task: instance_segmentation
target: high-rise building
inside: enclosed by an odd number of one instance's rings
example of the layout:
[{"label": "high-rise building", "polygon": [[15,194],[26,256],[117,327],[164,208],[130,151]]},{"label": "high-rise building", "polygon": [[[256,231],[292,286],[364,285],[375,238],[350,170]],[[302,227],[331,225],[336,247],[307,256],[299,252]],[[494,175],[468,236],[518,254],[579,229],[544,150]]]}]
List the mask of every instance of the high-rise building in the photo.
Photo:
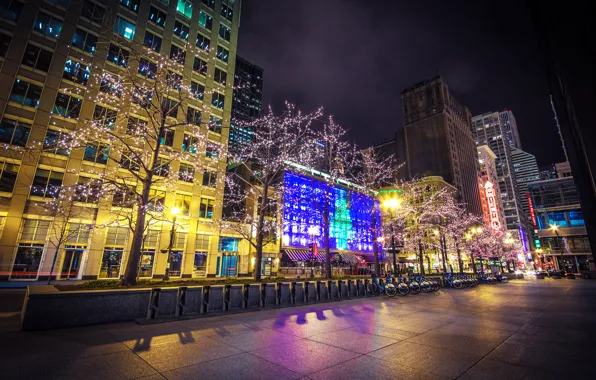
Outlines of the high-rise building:
[{"label": "high-rise building", "polygon": [[522,148],[516,121],[512,111],[508,110],[503,110],[499,114],[505,135],[506,140],[510,147],[513,148],[522,149]]},{"label": "high-rise building", "polygon": [[496,156],[487,145],[480,145],[478,150],[481,184],[480,189],[483,211],[483,215],[486,225],[490,225],[494,229],[500,231],[506,227],[504,212],[499,186],[499,180],[495,164]]},{"label": "high-rise building", "polygon": [[[241,1],[230,0],[126,0],[30,1],[9,0],[0,15],[0,139],[3,144],[24,147],[31,154],[7,156],[6,149],[0,150],[0,277],[31,280],[47,278],[55,253],[48,244],[54,219],[32,206],[47,199],[46,195],[32,192],[34,187],[59,186],[91,178],[98,173],[120,170],[118,161],[97,152],[56,150],[55,154],[28,149],[54,139],[56,135],[85,127],[84,120],[94,120],[94,109],[108,107],[115,120],[115,130],[125,138],[127,124],[142,122],[142,115],[135,115],[140,109],[128,95],[123,96],[117,108],[97,104],[100,100],[94,96],[104,85],[89,79],[93,74],[103,72],[145,74],[154,64],[147,58],[134,58],[135,54],[162,59],[176,59],[176,75],[185,87],[203,94],[194,98],[193,124],[201,126],[213,121],[214,128],[205,129],[205,140],[224,149],[227,144],[232,94],[232,76],[234,72]],[[163,194],[162,205],[167,208],[181,207],[174,243],[170,240],[171,221],[154,224],[143,242],[141,277],[158,278],[164,275],[168,255],[159,253],[170,245],[173,260],[168,264],[171,277],[199,277],[222,274],[224,264],[229,274],[231,265],[220,258],[236,256],[243,243],[240,238],[223,234],[212,228],[212,222],[220,217],[224,182],[215,180],[216,173],[225,172],[225,160],[206,148],[205,168],[193,168],[179,160],[169,162],[167,171],[192,173],[192,180],[176,180],[175,188],[150,190]],[[98,278],[117,278],[122,275],[132,241],[128,224],[102,226],[114,208],[115,198],[79,205],[89,211],[76,225],[84,224],[80,234],[65,243],[58,252],[55,270],[60,278],[93,279]],[[192,137],[184,133],[191,106],[176,108],[176,115],[168,115],[166,123],[179,123],[179,127],[169,130],[163,143],[168,151],[181,152]],[[249,258],[234,261],[236,268],[248,268]]]},{"label": "high-rise building", "polygon": [[529,216],[529,208],[527,196],[528,190],[527,183],[539,180],[540,178],[540,174],[535,156],[520,149],[511,149],[511,155],[514,175],[522,209],[527,220]]},{"label": "high-rise building", "polygon": [[234,152],[240,143],[252,140],[253,132],[248,128],[239,128],[233,120],[249,120],[257,118],[261,115],[263,83],[263,69],[236,55],[236,61],[234,77],[234,91],[232,109],[232,120],[229,138],[229,149]]},{"label": "high-rise building", "polygon": [[478,159],[474,132],[472,126],[470,110],[456,101],[450,92],[446,83],[441,77],[437,76],[414,85],[404,90],[401,95],[404,118],[404,127],[397,132],[398,144],[405,147],[405,165],[401,171],[401,177],[410,178],[418,178],[428,176],[441,176],[444,180],[457,188],[459,200],[465,203],[468,211],[480,216],[482,211],[479,188]]},{"label": "high-rise building", "polygon": [[473,121],[478,145],[487,145],[496,156],[495,162],[501,199],[504,211],[506,225],[508,230],[516,231],[522,226],[526,226],[525,217],[520,200],[516,183],[511,152],[512,150],[509,141],[506,137],[508,132],[502,120],[499,112],[490,112],[473,117]]}]

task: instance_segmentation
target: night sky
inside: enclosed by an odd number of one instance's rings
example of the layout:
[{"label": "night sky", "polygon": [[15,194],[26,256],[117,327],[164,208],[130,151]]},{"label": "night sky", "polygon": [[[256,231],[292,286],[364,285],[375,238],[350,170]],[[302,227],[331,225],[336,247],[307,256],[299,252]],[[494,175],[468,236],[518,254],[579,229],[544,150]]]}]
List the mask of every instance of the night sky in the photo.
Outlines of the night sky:
[{"label": "night sky", "polygon": [[497,2],[443,1],[304,0],[296,1],[264,0],[243,0],[238,48],[241,56],[264,69],[264,105],[279,110],[285,100],[295,103],[305,111],[321,106],[350,132],[350,136],[362,147],[392,137],[394,130],[403,124],[400,95],[403,89],[422,80],[440,74],[447,82],[456,99],[470,108],[473,115],[506,109],[512,110],[517,120],[523,149],[535,155],[540,167],[564,160],[549,102],[549,93],[532,23],[522,1],[506,0]]}]

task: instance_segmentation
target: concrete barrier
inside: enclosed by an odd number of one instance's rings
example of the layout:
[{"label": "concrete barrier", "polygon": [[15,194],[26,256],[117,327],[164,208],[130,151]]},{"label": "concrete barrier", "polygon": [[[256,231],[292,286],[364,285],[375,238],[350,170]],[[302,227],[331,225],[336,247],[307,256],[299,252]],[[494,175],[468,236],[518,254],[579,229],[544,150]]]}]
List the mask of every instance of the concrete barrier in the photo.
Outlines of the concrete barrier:
[{"label": "concrete barrier", "polygon": [[306,285],[302,282],[292,282],[292,293],[294,304],[304,304],[305,302],[305,290],[304,285]]},{"label": "concrete barrier", "polygon": [[317,282],[310,281],[305,283],[306,298],[306,302],[312,303],[317,301],[318,299]]},{"label": "concrete barrier", "polygon": [[212,286],[205,286],[204,297],[203,301],[205,306],[204,311],[205,313],[220,312],[225,311],[224,292],[224,286],[220,285],[216,285]]},{"label": "concrete barrier", "polygon": [[277,284],[271,283],[269,284],[262,284],[261,287],[261,295],[262,303],[261,303],[263,307],[275,306],[277,303],[277,299],[276,295],[275,286]]},{"label": "concrete barrier", "polygon": [[277,291],[278,305],[280,305],[287,306],[292,304],[293,300],[291,290],[291,283],[278,283],[277,287]]},{"label": "concrete barrier", "polygon": [[48,287],[42,286],[30,286],[27,291],[21,316],[21,329],[26,330],[31,330],[57,328],[107,323],[127,321],[146,317],[151,289],[136,289],[97,291],[55,291],[48,293]]},{"label": "concrete barrier", "polygon": [[338,300],[339,298],[339,293],[337,280],[328,280],[329,298],[331,300]]},{"label": "concrete barrier", "polygon": [[348,297],[350,298],[354,298],[358,296],[356,285],[354,280],[349,279],[348,281],[347,279],[348,293]]},{"label": "concrete barrier", "polygon": [[356,282],[356,288],[358,297],[362,297],[366,296],[366,290],[363,279],[357,279]]},{"label": "concrete barrier", "polygon": [[349,296],[346,280],[338,280],[339,295],[340,299],[347,299]]},{"label": "concrete barrier", "polygon": [[196,286],[194,287],[187,287],[184,296],[184,300],[181,305],[181,300],[179,298],[179,304],[177,310],[177,316],[184,315],[201,314],[203,311],[203,286]]},{"label": "concrete barrier", "polygon": [[318,301],[325,302],[329,300],[329,294],[327,281],[317,281],[317,282]]},{"label": "concrete barrier", "polygon": [[370,279],[364,279],[363,282],[363,287],[365,291],[365,296],[373,296],[374,294],[372,287],[372,283]]},{"label": "concrete barrier", "polygon": [[148,304],[148,308],[147,319],[153,319],[161,317],[170,317],[175,315],[178,298],[178,288],[156,288],[152,290],[150,300]]},{"label": "concrete barrier", "polygon": [[240,309],[244,307],[243,292],[242,285],[227,285],[225,295],[226,293],[225,301],[226,305],[225,310],[235,310]]},{"label": "concrete barrier", "polygon": [[248,284],[244,286],[244,307],[248,309],[255,309],[261,307],[261,293],[260,284]]}]

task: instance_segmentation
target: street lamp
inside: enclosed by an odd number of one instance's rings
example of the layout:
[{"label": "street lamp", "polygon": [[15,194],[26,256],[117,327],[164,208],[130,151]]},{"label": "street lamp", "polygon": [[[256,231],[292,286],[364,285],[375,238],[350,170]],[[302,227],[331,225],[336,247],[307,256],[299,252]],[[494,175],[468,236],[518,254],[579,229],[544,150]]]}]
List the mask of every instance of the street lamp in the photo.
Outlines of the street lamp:
[{"label": "street lamp", "polygon": [[177,216],[180,212],[180,207],[174,207],[170,209],[170,213],[173,217],[172,222],[172,227],[170,233],[170,238],[168,248],[166,266],[163,279],[164,281],[169,280],[169,272],[171,256],[172,249],[174,241],[175,233],[175,229]]},{"label": "street lamp", "polygon": [[393,220],[395,217],[395,211],[399,208],[401,204],[401,200],[398,198],[388,198],[383,203],[383,207],[388,210],[392,220],[390,224],[391,226],[391,237],[393,265],[393,269],[394,275],[397,275],[396,248],[395,243],[395,233],[394,229]]},{"label": "street lamp", "polygon": [[307,231],[311,238],[311,278],[314,278],[314,270],[316,258],[315,257],[315,246],[316,248],[315,238],[318,232],[318,228],[315,226],[309,226],[307,230]]}]

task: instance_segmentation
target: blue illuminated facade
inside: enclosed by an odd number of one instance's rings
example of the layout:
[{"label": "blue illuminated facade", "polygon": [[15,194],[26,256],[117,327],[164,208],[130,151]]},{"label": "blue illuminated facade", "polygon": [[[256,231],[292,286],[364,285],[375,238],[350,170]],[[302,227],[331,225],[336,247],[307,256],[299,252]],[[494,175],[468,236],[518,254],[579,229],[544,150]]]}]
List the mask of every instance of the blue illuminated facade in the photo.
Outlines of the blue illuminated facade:
[{"label": "blue illuminated facade", "polygon": [[[308,232],[314,228],[316,232],[314,240],[319,248],[324,248],[323,228],[324,190],[328,185],[325,181],[286,170],[284,179],[283,236],[283,247],[290,247],[307,248],[314,238]],[[372,222],[371,218],[373,207],[379,209],[379,201],[364,194],[338,186],[334,185],[331,188],[331,197],[329,206],[330,228],[330,249],[358,253],[373,253]],[[380,231],[381,223],[380,214],[377,210],[376,217],[376,226]],[[379,257],[383,260],[385,256],[379,244]]]}]

